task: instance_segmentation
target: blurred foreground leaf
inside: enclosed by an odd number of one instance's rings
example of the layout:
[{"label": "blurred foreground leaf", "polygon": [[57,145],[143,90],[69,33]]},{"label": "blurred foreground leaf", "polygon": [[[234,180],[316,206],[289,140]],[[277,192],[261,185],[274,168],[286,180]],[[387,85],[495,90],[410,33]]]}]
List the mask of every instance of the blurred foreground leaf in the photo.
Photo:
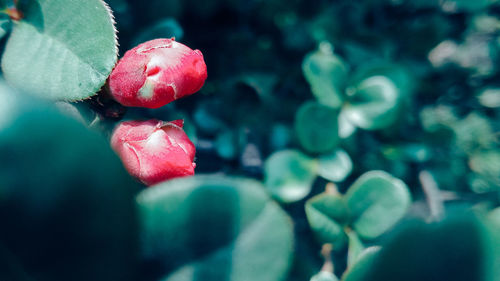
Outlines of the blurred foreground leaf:
[{"label": "blurred foreground leaf", "polygon": [[399,231],[400,232],[385,244],[373,263],[371,268],[365,275],[363,280],[369,281],[396,280],[443,280],[468,281],[472,280],[483,281],[489,281],[498,280],[498,276],[490,275],[493,269],[491,262],[494,254],[491,250],[492,242],[497,245],[498,241],[488,239],[489,234],[481,221],[472,215],[463,215],[446,219],[442,223],[427,224],[420,222],[409,223]]},{"label": "blurred foreground leaf", "polygon": [[176,280],[221,281],[257,280],[268,281],[282,280],[286,275],[291,261],[293,242],[292,228],[289,219],[285,213],[277,204],[270,200],[259,183],[253,180],[212,176],[195,176],[189,178],[175,179],[150,188],[140,193],[137,199],[141,215],[143,227],[142,237],[144,258],[157,267],[158,276],[154,280],[172,281]]},{"label": "blurred foreground leaf", "polygon": [[35,280],[40,281],[87,280],[133,280],[137,267],[137,224],[134,203],[134,184],[123,168],[118,158],[111,150],[108,143],[96,133],[88,131],[84,126],[39,101],[26,98],[18,93],[10,94],[7,88],[0,84],[0,270],[0,280]]}]

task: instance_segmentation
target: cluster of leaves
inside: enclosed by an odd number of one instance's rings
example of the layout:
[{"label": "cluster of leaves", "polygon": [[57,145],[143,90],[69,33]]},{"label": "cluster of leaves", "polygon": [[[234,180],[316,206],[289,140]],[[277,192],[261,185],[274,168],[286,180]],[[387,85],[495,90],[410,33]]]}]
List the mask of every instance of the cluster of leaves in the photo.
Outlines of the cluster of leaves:
[{"label": "cluster of leaves", "polygon": [[[0,0],[0,35],[2,39],[2,77],[16,89],[56,101],[59,112],[35,98],[27,98],[1,84],[0,93],[0,280],[9,280],[339,280],[499,280],[500,256],[500,172],[499,130],[500,126],[500,70],[498,60],[500,28],[500,4],[492,0],[392,0],[339,1],[148,0],[82,0]],[[107,4],[115,14],[121,53],[151,38],[173,37],[203,51],[210,75],[202,92],[160,109],[125,109],[98,94],[119,56],[114,21]],[[87,127],[107,134],[118,118],[185,119],[185,129],[197,148],[197,173],[215,175],[173,180],[141,191],[123,172],[106,141],[63,114],[76,118]],[[13,6],[22,14],[21,20],[12,21]]]}]

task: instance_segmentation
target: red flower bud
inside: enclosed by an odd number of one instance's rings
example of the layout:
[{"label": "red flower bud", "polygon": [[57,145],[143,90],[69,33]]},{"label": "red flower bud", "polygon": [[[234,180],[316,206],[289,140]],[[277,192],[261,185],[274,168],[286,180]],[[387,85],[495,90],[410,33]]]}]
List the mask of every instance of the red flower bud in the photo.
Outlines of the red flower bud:
[{"label": "red flower bud", "polygon": [[158,108],[178,99],[196,92],[202,87],[207,77],[207,70],[202,53],[198,50],[193,50],[186,46],[177,42],[173,39],[156,39],[141,44],[125,53],[112,72],[109,78],[109,90],[114,99],[125,106]]},{"label": "red flower bud", "polygon": [[195,147],[183,130],[183,120],[178,120],[167,122],[156,120],[150,120],[146,121],[129,121],[120,123],[114,131],[111,140],[111,146],[117,153],[122,160],[125,167],[131,175],[137,178],[146,185],[152,185],[171,178],[193,175],[196,164],[194,163],[195,151]]}]

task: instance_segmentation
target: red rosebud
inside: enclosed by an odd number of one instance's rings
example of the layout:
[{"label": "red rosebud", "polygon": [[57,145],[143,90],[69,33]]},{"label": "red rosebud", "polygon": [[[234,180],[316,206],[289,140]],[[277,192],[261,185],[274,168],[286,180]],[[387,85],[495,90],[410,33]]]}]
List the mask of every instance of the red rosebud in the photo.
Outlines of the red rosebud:
[{"label": "red rosebud", "polygon": [[156,39],[141,44],[125,53],[112,72],[109,78],[109,90],[114,99],[125,106],[158,108],[178,99],[196,92],[202,87],[207,77],[207,70],[202,53],[198,50],[193,50],[186,46],[177,42],[173,39]]},{"label": "red rosebud", "polygon": [[194,163],[195,151],[195,147],[183,130],[183,120],[178,120],[167,122],[156,120],[150,120],[146,121],[129,121],[120,123],[114,131],[111,140],[111,146],[117,153],[123,162],[125,167],[131,175],[137,178],[146,185],[152,185],[171,178],[193,175],[196,164]]}]

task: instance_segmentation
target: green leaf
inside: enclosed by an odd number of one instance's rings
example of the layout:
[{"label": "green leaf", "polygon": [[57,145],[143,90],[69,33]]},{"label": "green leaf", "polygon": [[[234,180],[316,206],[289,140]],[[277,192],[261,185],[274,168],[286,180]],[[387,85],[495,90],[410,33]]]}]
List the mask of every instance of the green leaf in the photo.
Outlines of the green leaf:
[{"label": "green leaf", "polygon": [[333,273],[326,271],[320,271],[320,272],[313,276],[310,280],[311,281],[338,281],[338,279]]},{"label": "green leaf", "polygon": [[302,104],[295,116],[295,129],[300,143],[304,149],[311,153],[323,153],[331,151],[339,144],[338,125],[338,111],[330,107],[311,101]]},{"label": "green leaf", "polygon": [[322,177],[328,180],[336,182],[341,182],[351,173],[352,169],[352,163],[351,159],[347,153],[344,150],[340,149],[332,153],[326,154],[321,155],[318,159],[319,168],[318,169],[318,174]]},{"label": "green leaf", "polygon": [[289,203],[297,201],[302,199],[310,193],[313,182],[316,176],[317,165],[315,161],[298,151],[294,150],[283,150],[274,153],[264,162],[264,169],[265,185],[270,191],[272,195],[282,202]]},{"label": "green leaf", "polygon": [[405,280],[409,281],[426,280],[443,280],[466,281],[474,280],[491,281],[495,279],[485,277],[486,270],[491,270],[486,266],[490,264],[490,257],[485,250],[492,246],[485,238],[485,227],[478,219],[470,215],[456,215],[440,223],[432,224],[426,224],[422,222],[409,223],[385,244],[365,276],[364,281]]},{"label": "green leaf", "polygon": [[308,54],[304,59],[302,66],[303,73],[306,79],[310,84],[313,95],[315,96],[319,103],[336,108],[339,108],[343,102],[343,89],[345,85],[345,81],[347,76],[347,67],[340,57],[337,56],[330,52],[319,50],[318,51]]},{"label": "green leaf", "polygon": [[221,158],[228,159],[234,159],[237,155],[238,151],[237,140],[237,136],[233,131],[229,130],[224,130],[218,134],[216,139],[215,142],[215,148],[217,153]]},{"label": "green leaf", "polygon": [[18,93],[13,93],[0,82],[0,153],[2,159],[0,166],[0,280],[45,280],[60,281],[73,280],[77,281],[132,280],[137,268],[138,233],[134,197],[136,185],[123,168],[121,162],[109,146],[109,142],[96,133],[88,130],[76,121],[61,114],[55,109],[31,97],[27,98]]},{"label": "green leaf", "polygon": [[341,281],[365,281],[372,267],[372,265],[380,250],[381,247],[373,246],[368,248],[367,248],[360,254],[355,263],[349,266],[346,271],[343,275]]},{"label": "green leaf", "polygon": [[324,193],[316,196],[310,199],[306,202],[305,209],[308,221],[313,232],[320,243],[329,243],[333,244],[335,249],[341,249],[345,244],[347,238],[343,229],[343,224],[347,221],[348,215],[347,209],[343,198],[339,195],[328,194]]},{"label": "green leaf", "polygon": [[477,12],[488,7],[490,5],[496,2],[495,0],[476,0],[472,1],[468,0],[452,0],[451,3],[455,6],[457,10],[469,12]]},{"label": "green leaf", "polygon": [[488,88],[484,90],[477,96],[477,97],[480,104],[485,107],[492,108],[499,108],[500,106],[500,89],[498,88]]},{"label": "green leaf", "polygon": [[362,175],[348,190],[345,196],[345,199],[353,220],[352,226],[359,236],[364,239],[373,239],[379,236],[389,229],[404,216],[411,203],[411,198],[409,190],[405,183],[385,172],[381,171],[371,171]]},{"label": "green leaf", "polygon": [[365,249],[365,247],[361,241],[355,231],[349,230],[351,231],[347,231],[348,241],[348,264],[347,262],[348,268],[352,266],[359,260],[360,256]]},{"label": "green leaf", "polygon": [[343,113],[347,119],[360,128],[372,130],[385,128],[393,124],[397,119],[400,94],[395,84],[391,80],[384,76],[372,76],[360,82],[360,84],[348,91],[348,102],[343,109]]},{"label": "green leaf", "polygon": [[158,266],[156,272],[165,276],[160,280],[189,280],[220,281],[258,280],[269,281],[282,280],[286,275],[291,261],[293,245],[293,235],[290,220],[282,209],[268,197],[259,183],[250,179],[229,178],[218,176],[196,176],[168,181],[142,191],[137,198],[142,224],[142,252],[145,259]]},{"label": "green leaf", "polygon": [[11,21],[9,18],[7,18],[0,14],[0,39],[1,39],[10,31],[12,22]]},{"label": "green leaf", "polygon": [[95,94],[104,84],[116,62],[117,56],[117,42],[112,15],[106,4],[100,0],[28,0],[21,2],[20,9],[25,16],[22,20],[14,24],[12,33],[8,40],[2,60],[2,67],[6,80],[15,87],[48,99],[73,101],[85,99]]}]

